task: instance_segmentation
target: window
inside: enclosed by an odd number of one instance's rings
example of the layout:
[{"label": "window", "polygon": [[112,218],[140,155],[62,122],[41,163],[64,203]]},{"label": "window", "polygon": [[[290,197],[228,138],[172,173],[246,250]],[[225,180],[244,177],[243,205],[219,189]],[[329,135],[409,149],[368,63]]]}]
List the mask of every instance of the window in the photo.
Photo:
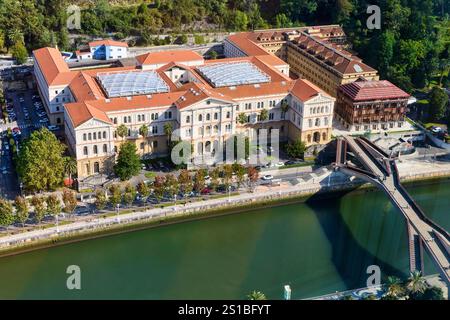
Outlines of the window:
[{"label": "window", "polygon": [[172,117],[172,112],[170,111],[167,112],[166,110],[165,115],[165,119],[171,119]]},{"label": "window", "polygon": [[274,113],[269,113],[269,120],[274,120]]},{"label": "window", "polygon": [[86,157],[88,154],[88,148],[85,146],[83,149],[83,153]]},{"label": "window", "polygon": [[204,133],[203,127],[199,127],[198,130],[198,135],[202,136]]},{"label": "window", "polygon": [[94,145],[93,150],[94,154],[98,154],[98,149],[97,145]]},{"label": "window", "polygon": [[190,116],[188,116],[190,115],[186,116],[186,123],[190,123]]},{"label": "window", "polygon": [[92,140],[92,134],[90,133],[88,133],[88,140]]},{"label": "window", "polygon": [[212,127],[208,126],[206,128],[206,135],[210,135],[211,133],[211,128]]},{"label": "window", "polygon": [[206,116],[206,121],[210,121],[211,119],[209,112]]},{"label": "window", "polygon": [[199,115],[198,116],[198,121],[203,121],[203,118],[201,114]]},{"label": "window", "polygon": [[103,152],[106,153],[107,153],[108,149],[107,144],[103,144]]},{"label": "window", "polygon": [[219,128],[216,124],[214,127],[214,133],[217,134],[219,130]]},{"label": "window", "polygon": [[59,102],[59,98],[57,98],[55,99],[57,103]]},{"label": "window", "polygon": [[214,113],[214,120],[218,120],[218,113]]},{"label": "window", "polygon": [[226,117],[228,120],[231,116],[231,112],[229,111],[227,111],[226,116]]},{"label": "window", "polygon": [[83,135],[83,141],[86,141],[87,140],[87,136],[85,132]]},{"label": "window", "polygon": [[97,134],[95,131],[93,134],[93,140],[96,140],[97,138]]},{"label": "window", "polygon": [[105,130],[103,133],[103,139],[106,139],[106,136],[107,134]]},{"label": "window", "polygon": [[190,129],[186,129],[186,136],[189,137],[191,136],[191,129],[189,128]]},{"label": "window", "polygon": [[312,119],[309,119],[308,122],[308,127],[313,127],[313,124]]}]

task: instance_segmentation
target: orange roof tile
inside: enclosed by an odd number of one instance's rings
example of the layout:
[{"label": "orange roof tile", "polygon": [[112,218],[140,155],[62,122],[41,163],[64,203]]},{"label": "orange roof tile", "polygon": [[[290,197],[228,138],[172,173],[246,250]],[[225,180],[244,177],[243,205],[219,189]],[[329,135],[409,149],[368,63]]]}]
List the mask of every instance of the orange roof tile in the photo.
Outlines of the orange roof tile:
[{"label": "orange roof tile", "polygon": [[96,108],[85,102],[80,103],[70,103],[65,105],[65,108],[71,120],[74,127],[75,128],[92,119],[96,119],[108,123],[112,123],[106,113]]},{"label": "orange roof tile", "polygon": [[111,46],[124,47],[128,47],[128,43],[124,42],[116,41],[108,39],[104,39],[106,40],[100,40],[89,42],[89,47],[93,47],[105,45],[106,46]]},{"label": "orange roof tile", "polygon": [[190,50],[175,50],[173,51],[168,51],[154,52],[136,56],[136,60],[142,65],[166,64],[172,62],[179,62],[184,63],[182,62],[197,61],[203,61],[204,59],[202,56],[195,52]]},{"label": "orange roof tile", "polygon": [[302,101],[306,102],[320,94],[324,96],[326,96],[333,99],[332,97],[327,94],[321,89],[313,84],[309,81],[305,79],[297,79],[290,92],[295,96]]},{"label": "orange roof tile", "polygon": [[70,84],[69,87],[71,91],[77,102],[81,102],[89,100],[98,99],[104,98],[104,95],[99,85],[93,77],[84,72],[78,72]]},{"label": "orange roof tile", "polygon": [[71,81],[70,71],[67,64],[64,60],[61,54],[58,49],[46,47],[33,51],[34,58],[38,65],[46,81],[49,86],[54,85],[58,85],[67,84]]}]

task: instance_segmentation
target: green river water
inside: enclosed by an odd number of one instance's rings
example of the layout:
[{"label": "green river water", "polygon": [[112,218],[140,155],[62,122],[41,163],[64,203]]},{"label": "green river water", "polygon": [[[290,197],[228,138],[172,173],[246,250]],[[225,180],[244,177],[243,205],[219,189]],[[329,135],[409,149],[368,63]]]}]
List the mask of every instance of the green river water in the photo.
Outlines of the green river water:
[{"label": "green river water", "polygon": [[[281,299],[284,285],[290,284],[293,298],[305,298],[338,291],[365,286],[367,276],[366,270],[369,265],[379,265],[384,275],[406,275],[408,271],[408,251],[405,221],[381,192],[357,191],[332,198],[311,200],[307,202],[257,210],[249,212],[133,232],[44,249],[10,257],[0,258],[0,298],[7,299],[229,299],[244,299],[251,290],[260,290],[270,298]],[[427,214],[446,229],[450,230],[450,182],[441,181],[431,184],[407,188]],[[81,269],[81,290],[70,291],[66,287],[66,268],[70,265],[78,265]],[[428,258],[424,267],[429,275],[436,271]]]}]

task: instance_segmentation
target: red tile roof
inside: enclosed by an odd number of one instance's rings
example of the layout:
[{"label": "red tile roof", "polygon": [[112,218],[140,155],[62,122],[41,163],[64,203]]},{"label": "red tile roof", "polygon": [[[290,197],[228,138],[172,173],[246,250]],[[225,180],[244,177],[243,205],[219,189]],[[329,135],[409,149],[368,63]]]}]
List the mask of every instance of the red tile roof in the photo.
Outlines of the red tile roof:
[{"label": "red tile roof", "polygon": [[69,69],[67,64],[64,60],[61,54],[58,49],[47,47],[33,51],[34,58],[40,69],[44,76],[45,80],[49,86],[54,85],[60,85],[67,84],[71,81],[72,77]]},{"label": "red tile roof", "polygon": [[401,99],[407,99],[411,96],[390,82],[386,80],[381,81],[356,81],[352,83],[341,85],[338,90],[341,93],[352,99],[354,102],[376,100]]},{"label": "red tile roof", "polygon": [[290,92],[300,100],[305,102],[319,95],[320,94],[324,96],[331,97],[318,87],[313,84],[309,81],[305,79],[297,79]]},{"label": "red tile roof", "polygon": [[142,65],[166,64],[172,62],[176,62],[183,63],[193,61],[202,61],[204,60],[202,56],[195,52],[190,50],[173,50],[175,51],[170,51],[154,52],[141,55],[137,56],[136,60]]},{"label": "red tile roof", "polygon": [[127,47],[128,47],[128,43],[124,42],[116,41],[108,39],[104,39],[106,40],[101,40],[89,42],[89,47],[95,47],[104,45],[107,46]]}]

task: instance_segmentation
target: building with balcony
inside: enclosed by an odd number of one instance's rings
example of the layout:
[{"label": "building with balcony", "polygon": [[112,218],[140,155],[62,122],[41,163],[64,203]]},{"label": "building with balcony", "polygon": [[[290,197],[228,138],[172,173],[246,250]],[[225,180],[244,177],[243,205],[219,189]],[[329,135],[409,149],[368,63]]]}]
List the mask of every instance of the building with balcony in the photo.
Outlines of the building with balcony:
[{"label": "building with balcony", "polygon": [[377,132],[381,130],[393,130],[400,131],[405,125],[405,118],[409,95],[388,81],[366,81],[360,80],[339,87],[336,103],[335,110],[337,120],[348,130],[352,132],[368,132],[372,131]]}]

